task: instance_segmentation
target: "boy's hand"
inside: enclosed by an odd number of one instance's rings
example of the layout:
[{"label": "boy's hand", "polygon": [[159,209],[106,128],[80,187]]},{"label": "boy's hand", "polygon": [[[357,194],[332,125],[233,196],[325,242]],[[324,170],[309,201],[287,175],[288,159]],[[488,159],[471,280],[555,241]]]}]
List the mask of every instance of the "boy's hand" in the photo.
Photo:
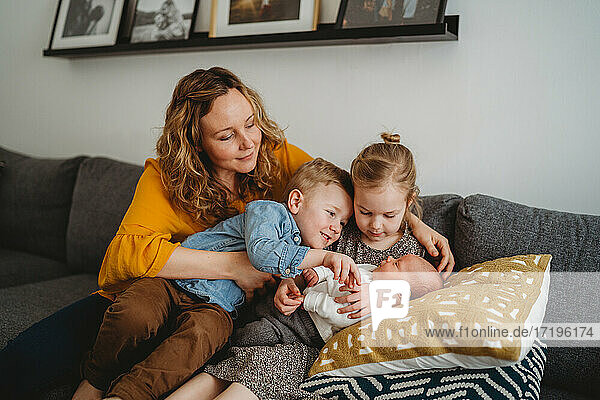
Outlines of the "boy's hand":
[{"label": "boy's hand", "polygon": [[315,269],[309,268],[311,269],[306,269],[302,271],[302,277],[304,278],[306,285],[306,287],[311,287],[317,284],[319,280],[318,274],[313,270]]},{"label": "boy's hand", "polygon": [[360,285],[360,273],[353,259],[346,255],[334,252],[327,251],[323,261],[323,266],[330,269],[334,274],[334,279],[341,283],[345,283],[349,288],[354,288],[354,284]]},{"label": "boy's hand", "polygon": [[274,305],[281,313],[287,316],[293,313],[302,303],[304,298],[296,284],[292,278],[286,278],[281,280],[274,297]]}]

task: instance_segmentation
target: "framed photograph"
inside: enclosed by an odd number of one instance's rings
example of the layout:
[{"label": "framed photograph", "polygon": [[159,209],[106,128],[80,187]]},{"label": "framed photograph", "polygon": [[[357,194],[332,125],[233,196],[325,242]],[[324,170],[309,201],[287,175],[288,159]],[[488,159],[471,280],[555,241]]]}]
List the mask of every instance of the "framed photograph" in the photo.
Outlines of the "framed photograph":
[{"label": "framed photograph", "polygon": [[319,0],[213,0],[212,5],[209,37],[240,36],[289,32],[308,31],[315,30],[318,20]]},{"label": "framed photograph", "polygon": [[188,39],[195,15],[197,0],[137,0],[133,25],[130,37],[131,43],[144,42],[153,42],[171,40],[183,40]]},{"label": "framed photograph", "polygon": [[52,38],[50,46],[51,49],[60,49],[90,47],[112,45],[116,43],[119,25],[123,8],[124,0],[60,0],[53,28]]},{"label": "framed photograph", "polygon": [[406,25],[429,24],[441,23],[444,17],[447,0],[341,0],[340,6],[336,23],[336,28],[357,28],[383,26]]}]

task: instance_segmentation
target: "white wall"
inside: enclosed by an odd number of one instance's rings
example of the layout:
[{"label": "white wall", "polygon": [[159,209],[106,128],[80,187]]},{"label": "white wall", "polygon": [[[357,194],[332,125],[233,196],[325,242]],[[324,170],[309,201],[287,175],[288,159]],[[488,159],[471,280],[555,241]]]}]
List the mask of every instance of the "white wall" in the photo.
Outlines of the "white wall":
[{"label": "white wall", "polygon": [[56,1],[1,0],[0,11],[0,146],[41,156],[103,155],[140,164],[151,155],[173,87],[179,78],[196,68],[220,65],[231,69],[260,91],[274,119],[287,128],[288,139],[315,156],[322,156],[347,167],[361,146],[377,139],[377,133],[384,128],[399,130],[416,157],[423,194],[451,192],[461,194],[484,193],[534,206],[600,215],[599,133],[600,119],[600,2],[596,0],[574,0],[566,3],[560,0],[449,0],[447,14],[460,14],[460,33],[458,42],[420,43],[224,51],[76,59],[42,57],[41,52],[47,44]]}]

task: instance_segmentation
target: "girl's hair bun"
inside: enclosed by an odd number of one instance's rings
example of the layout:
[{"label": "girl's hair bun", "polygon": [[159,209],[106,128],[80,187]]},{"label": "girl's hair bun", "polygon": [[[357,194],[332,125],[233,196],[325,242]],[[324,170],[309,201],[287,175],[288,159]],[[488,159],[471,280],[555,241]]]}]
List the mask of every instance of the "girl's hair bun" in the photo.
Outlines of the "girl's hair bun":
[{"label": "girl's hair bun", "polygon": [[384,132],[380,134],[380,136],[383,140],[385,144],[399,144],[401,143],[401,139],[400,135],[387,132]]}]

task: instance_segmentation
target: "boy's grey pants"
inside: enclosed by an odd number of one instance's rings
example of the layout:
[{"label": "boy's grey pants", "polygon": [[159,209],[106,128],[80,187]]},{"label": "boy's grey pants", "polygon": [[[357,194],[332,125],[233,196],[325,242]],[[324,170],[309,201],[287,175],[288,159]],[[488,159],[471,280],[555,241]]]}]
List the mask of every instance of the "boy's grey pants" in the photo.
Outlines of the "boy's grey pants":
[{"label": "boy's grey pants", "polygon": [[311,347],[321,348],[325,344],[307,311],[299,307],[295,312],[288,316],[283,315],[274,305],[273,295],[270,295],[260,300],[256,305],[255,313],[258,319],[243,326],[235,330],[231,340],[231,345],[239,347],[262,346],[272,346],[278,344],[286,344],[300,342]]}]

